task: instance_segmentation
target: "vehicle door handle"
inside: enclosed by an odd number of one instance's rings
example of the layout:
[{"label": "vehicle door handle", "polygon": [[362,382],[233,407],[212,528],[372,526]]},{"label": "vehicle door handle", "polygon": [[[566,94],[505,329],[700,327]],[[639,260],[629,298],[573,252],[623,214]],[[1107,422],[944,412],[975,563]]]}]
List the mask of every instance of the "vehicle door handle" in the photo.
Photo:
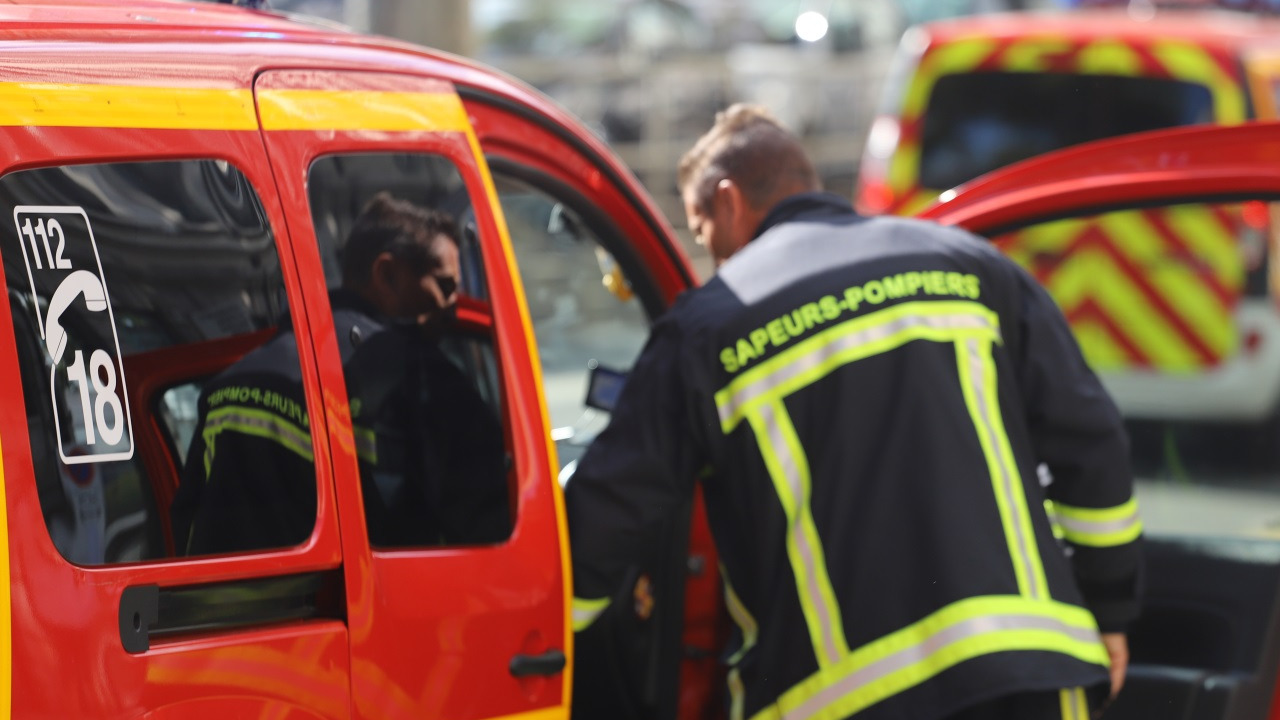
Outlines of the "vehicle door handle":
[{"label": "vehicle door handle", "polygon": [[508,667],[511,675],[518,678],[536,675],[550,676],[561,672],[566,664],[566,656],[561,650],[552,649],[538,655],[532,655],[518,654],[512,657]]}]

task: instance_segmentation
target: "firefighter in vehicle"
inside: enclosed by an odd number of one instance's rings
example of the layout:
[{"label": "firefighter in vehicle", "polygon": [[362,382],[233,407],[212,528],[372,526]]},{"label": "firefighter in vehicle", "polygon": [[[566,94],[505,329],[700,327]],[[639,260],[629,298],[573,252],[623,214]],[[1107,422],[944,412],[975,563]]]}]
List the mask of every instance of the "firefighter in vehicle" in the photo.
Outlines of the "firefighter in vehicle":
[{"label": "firefighter in vehicle", "polygon": [[[904,219],[859,217],[844,199],[822,192],[811,163],[795,138],[758,107],[732,106],[681,160],[679,181],[691,230],[718,262],[715,278],[680,299],[654,330],[617,403],[611,423],[581,460],[565,495],[575,564],[574,629],[585,629],[607,609],[623,573],[656,528],[701,481],[718,550],[727,605],[737,628],[727,654],[730,717],[759,720],[825,718],[1085,718],[1122,685],[1128,656],[1124,630],[1137,613],[1141,534],[1121,416],[1082,356],[1057,306],[1032,278],[984,241],[954,229]],[[1044,501],[1056,503],[1059,542]]]},{"label": "firefighter in vehicle", "polygon": [[[468,379],[440,348],[437,335],[455,318],[460,266],[458,229],[450,216],[380,193],[367,204],[352,229],[342,255],[343,286],[330,295],[341,350],[371,543],[386,547],[480,544],[502,540],[511,532],[501,426]],[[317,509],[309,422],[298,371],[296,335],[287,325],[271,340],[214,379],[201,394],[200,417],[173,510],[175,540],[190,555],[285,547],[307,539]]]}]

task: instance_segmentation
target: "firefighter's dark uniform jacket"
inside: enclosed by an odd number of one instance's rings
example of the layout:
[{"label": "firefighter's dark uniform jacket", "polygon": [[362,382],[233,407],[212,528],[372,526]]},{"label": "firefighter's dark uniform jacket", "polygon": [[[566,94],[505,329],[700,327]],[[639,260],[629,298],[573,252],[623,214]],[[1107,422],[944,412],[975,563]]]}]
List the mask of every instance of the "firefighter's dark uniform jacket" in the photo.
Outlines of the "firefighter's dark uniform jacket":
[{"label": "firefighter's dark uniform jacket", "polygon": [[[1135,616],[1140,532],[1121,417],[1083,358],[1059,310],[1033,279],[984,241],[958,230],[901,218],[863,219],[836,195],[804,194],[783,201],[766,219],[759,234],[703,287],[688,293],[658,322],[622,393],[611,423],[583,457],[566,491],[575,576],[574,626],[581,630],[601,612],[650,531],[687,497],[701,475],[710,525],[721,557],[727,607],[738,628],[728,654],[730,714],[750,718],[939,718],[971,704],[1006,694],[1106,683],[1108,662],[1098,631],[1119,631]],[[1053,501],[1055,522],[1046,513],[1046,499]]]},{"label": "firefighter's dark uniform jacket", "polygon": [[[343,361],[370,540],[377,546],[421,546],[494,542],[505,538],[510,528],[502,430],[496,416],[480,398],[471,380],[415,327],[384,318],[354,293],[338,290],[332,295],[334,322]],[[296,336],[287,324],[270,340],[208,383],[200,396],[199,418],[172,512],[175,543],[191,555],[290,546],[310,536],[316,514],[316,480],[310,423],[300,376]]]}]

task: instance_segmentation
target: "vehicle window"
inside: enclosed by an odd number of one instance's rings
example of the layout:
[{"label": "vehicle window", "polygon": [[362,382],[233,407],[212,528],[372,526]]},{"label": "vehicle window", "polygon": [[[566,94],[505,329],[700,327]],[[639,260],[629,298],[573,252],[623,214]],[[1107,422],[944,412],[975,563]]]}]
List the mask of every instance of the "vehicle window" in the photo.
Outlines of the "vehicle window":
[{"label": "vehicle window", "polygon": [[948,189],[1010,163],[1071,145],[1128,133],[1214,121],[1211,91],[1204,85],[1170,79],[1054,73],[976,72],[942,76],[935,84],[928,99],[923,123],[920,166],[920,185],[937,190]]},{"label": "vehicle window", "polygon": [[592,367],[629,371],[648,335],[649,319],[642,298],[650,293],[646,283],[633,283],[638,273],[624,274],[624,266],[607,248],[616,246],[617,230],[586,222],[583,216],[563,200],[575,199],[565,190],[560,198],[526,182],[495,171],[495,184],[508,226],[526,294],[542,366],[548,410],[562,465],[574,461],[607,420],[607,415],[586,404]]},{"label": "vehicle window", "polygon": [[1280,538],[1280,313],[1267,288],[1267,242],[1276,225],[1275,206],[1252,201],[1229,204],[1190,203],[1116,211],[1037,224],[994,239],[998,246],[1030,271],[1048,290],[1069,320],[1087,359],[1112,394],[1127,421],[1144,525],[1153,534]]},{"label": "vehicle window", "polygon": [[315,161],[309,171],[308,191],[343,364],[370,541],[376,547],[387,549],[493,544],[510,537],[516,513],[505,410],[484,265],[470,200],[458,168],[445,157],[421,153],[326,156]]},{"label": "vehicle window", "polygon": [[[315,524],[316,486],[295,346],[272,342],[250,356],[273,352],[270,365],[259,360],[256,375],[234,378],[232,365],[243,351],[220,362],[219,349],[245,335],[289,326],[276,245],[257,196],[242,172],[222,161],[190,160],[89,165],[20,171],[0,178],[0,194],[12,209],[14,229],[0,237],[0,246],[13,314],[35,474],[43,513],[54,545],[70,561],[91,566],[166,557],[165,520],[171,520],[175,554],[198,554],[286,546],[302,542]],[[191,385],[183,395],[147,396],[157,387],[171,387],[197,361],[205,370],[187,374],[210,379]],[[294,398],[292,425],[270,414],[273,393]],[[170,426],[179,416],[187,431],[166,437],[154,428]],[[278,454],[289,455],[291,475],[273,471]],[[178,488],[172,509],[158,502]]]}]

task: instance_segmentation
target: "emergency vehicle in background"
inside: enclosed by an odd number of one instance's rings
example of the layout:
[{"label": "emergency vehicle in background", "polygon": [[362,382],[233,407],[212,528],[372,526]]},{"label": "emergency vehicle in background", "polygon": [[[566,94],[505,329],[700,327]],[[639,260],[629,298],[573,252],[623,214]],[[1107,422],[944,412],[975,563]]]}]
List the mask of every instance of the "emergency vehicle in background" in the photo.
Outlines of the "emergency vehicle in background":
[{"label": "emergency vehicle in background", "polygon": [[[1210,9],[1173,9],[1147,3],[1120,3],[1121,7],[1001,14],[925,24],[907,31],[886,84],[882,107],[868,135],[856,192],[857,207],[864,213],[915,214],[951,188],[1013,162],[1071,145],[1140,131],[1199,124],[1234,125],[1251,119],[1276,117],[1280,85],[1280,18]],[[1266,270],[1277,239],[1265,204],[1229,202],[1182,207],[1176,210],[1138,209],[1085,222],[1028,230],[1002,240],[1002,248],[1037,277],[1064,308],[1086,355],[1129,416],[1157,421],[1249,422],[1280,418],[1280,319]]]}]

